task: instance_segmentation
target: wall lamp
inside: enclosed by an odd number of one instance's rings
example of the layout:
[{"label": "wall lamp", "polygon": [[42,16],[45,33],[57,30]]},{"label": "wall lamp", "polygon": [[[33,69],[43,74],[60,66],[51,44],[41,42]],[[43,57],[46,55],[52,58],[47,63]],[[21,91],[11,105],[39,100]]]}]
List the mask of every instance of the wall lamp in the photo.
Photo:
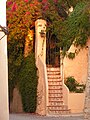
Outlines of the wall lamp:
[{"label": "wall lamp", "polygon": [[4,36],[9,34],[8,29],[6,27],[2,27],[0,24],[0,29],[1,27],[0,32],[4,32],[4,34],[0,39],[1,40]]}]

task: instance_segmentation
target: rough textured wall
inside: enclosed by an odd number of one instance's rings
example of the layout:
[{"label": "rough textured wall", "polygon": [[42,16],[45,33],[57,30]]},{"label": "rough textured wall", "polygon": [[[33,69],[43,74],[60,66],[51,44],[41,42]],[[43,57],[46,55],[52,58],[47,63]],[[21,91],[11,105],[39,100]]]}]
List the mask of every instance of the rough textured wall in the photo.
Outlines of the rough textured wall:
[{"label": "rough textured wall", "polygon": [[84,112],[84,120],[90,120],[90,47],[89,45],[89,49],[88,60],[88,75],[86,85],[85,98]]},{"label": "rough textured wall", "polygon": [[38,73],[39,79],[38,77],[38,82],[37,95],[37,108],[36,113],[40,114],[41,115],[46,115],[46,91],[45,80],[45,76],[44,72],[45,74],[44,63],[43,65],[42,61],[39,60],[38,64],[39,68]]},{"label": "rough textured wall", "polygon": [[13,99],[10,105],[10,112],[17,113],[22,113],[23,111],[22,103],[21,96],[18,89],[16,88],[14,88],[13,93]]},{"label": "rough textured wall", "polygon": [[[45,83],[46,85],[45,80],[46,82],[45,77],[45,71],[46,55],[46,21],[41,19],[38,19],[35,23],[35,30],[36,34],[35,45],[35,52],[36,64],[38,71],[38,78],[39,76],[38,81],[38,83],[37,94],[38,92],[37,97],[37,108],[36,112],[41,115],[45,115],[46,113],[46,87]],[[44,34],[45,36],[42,36],[41,32],[42,33],[44,33],[45,33],[45,34]]]},{"label": "rough textured wall", "polygon": [[[87,47],[80,50],[80,51],[74,59],[70,59],[65,57],[64,60],[64,76],[65,78],[69,76],[73,76],[79,83],[86,83],[87,76],[87,72],[88,60],[88,48]],[[69,50],[69,52],[74,52],[76,48],[72,45]],[[90,41],[86,44],[89,46],[90,45]],[[79,49],[78,47],[77,49]]]}]

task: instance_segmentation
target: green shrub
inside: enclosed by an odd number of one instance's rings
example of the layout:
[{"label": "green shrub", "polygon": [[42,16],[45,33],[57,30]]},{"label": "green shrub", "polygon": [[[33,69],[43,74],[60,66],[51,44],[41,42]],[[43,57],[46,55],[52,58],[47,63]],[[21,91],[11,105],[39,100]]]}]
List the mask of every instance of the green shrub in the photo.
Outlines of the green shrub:
[{"label": "green shrub", "polygon": [[85,88],[85,85],[84,84],[80,84],[76,81],[74,77],[70,76],[66,78],[65,83],[67,87],[68,87],[70,92],[80,93],[84,92]]},{"label": "green shrub", "polygon": [[74,78],[70,76],[71,77],[67,77],[65,83],[67,87],[68,87],[71,92],[74,92],[76,90],[76,86],[77,84]]},{"label": "green shrub", "polygon": [[85,89],[86,86],[83,84],[78,84],[76,87],[76,91],[74,92],[79,93],[83,93]]},{"label": "green shrub", "polygon": [[70,59],[74,59],[75,57],[75,53],[70,52],[68,55],[69,60]]},{"label": "green shrub", "polygon": [[38,84],[37,77],[37,69],[35,65],[35,58],[34,53],[30,53],[30,55],[24,59],[23,64],[22,62],[22,66],[20,70],[19,77],[19,89],[21,94],[23,106],[23,110],[26,112],[35,112],[36,108],[37,100],[37,82]]}]

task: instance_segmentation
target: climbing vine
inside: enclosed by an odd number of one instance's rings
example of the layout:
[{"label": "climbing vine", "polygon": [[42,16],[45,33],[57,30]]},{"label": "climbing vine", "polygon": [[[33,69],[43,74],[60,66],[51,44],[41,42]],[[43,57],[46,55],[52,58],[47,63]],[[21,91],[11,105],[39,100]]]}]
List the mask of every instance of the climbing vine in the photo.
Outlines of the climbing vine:
[{"label": "climbing vine", "polygon": [[37,83],[38,85],[37,76],[37,69],[35,65],[35,58],[34,53],[30,53],[30,55],[23,60],[25,61],[23,61],[21,66],[22,66],[20,69],[19,75],[18,79],[19,78],[18,84],[20,93],[21,93],[23,106],[23,110],[26,112],[34,112],[36,111],[37,99]]}]

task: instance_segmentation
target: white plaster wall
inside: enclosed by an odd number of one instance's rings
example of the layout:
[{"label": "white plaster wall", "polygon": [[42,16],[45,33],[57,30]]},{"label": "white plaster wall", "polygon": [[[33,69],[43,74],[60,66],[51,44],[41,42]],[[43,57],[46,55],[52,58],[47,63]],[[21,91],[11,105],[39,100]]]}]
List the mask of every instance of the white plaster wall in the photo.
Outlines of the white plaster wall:
[{"label": "white plaster wall", "polygon": [[69,97],[68,103],[68,107],[71,111],[71,113],[83,113],[84,109],[85,95],[85,93],[69,93],[68,99]]},{"label": "white plaster wall", "polygon": [[[87,78],[88,62],[88,47],[81,49],[77,56],[76,55],[75,59],[72,60],[66,57],[65,57],[63,62],[64,64],[64,78],[68,77],[69,76],[74,76],[74,77],[77,81],[78,82],[82,84],[82,83],[85,84],[86,84]],[[72,113],[82,113],[84,108],[85,97],[85,93],[69,93],[68,98],[68,106],[71,110]],[[69,50],[69,52],[74,52],[76,48],[77,47],[75,47],[72,45]],[[90,46],[90,39],[89,37],[87,44],[87,46]],[[78,47],[77,49],[79,49]]]},{"label": "white plaster wall", "polygon": [[[39,76],[38,81],[37,96],[37,108],[36,112],[41,115],[46,115],[47,109],[46,111],[47,99],[47,91],[46,87],[47,85],[46,81],[47,83],[46,70],[46,63],[45,65],[46,61],[46,37],[47,36],[43,37],[42,38],[40,34],[41,30],[45,30],[46,31],[46,25],[46,21],[41,19],[38,19],[35,23],[35,28],[36,34],[35,32],[36,37],[35,42],[35,51],[36,65],[38,69],[38,78]],[[46,33],[45,31],[45,36],[46,34]]]},{"label": "white plaster wall", "polygon": [[[88,48],[84,48],[82,49],[81,49],[79,53],[77,55],[73,60],[66,57],[64,59],[64,76],[65,78],[71,76],[73,76],[77,81],[78,82],[82,84],[82,83],[85,84],[86,82],[87,77],[87,73],[88,59]],[[76,48],[72,45],[69,50],[69,52],[74,52]],[[77,49],[79,49],[78,47]]]},{"label": "white plaster wall", "polygon": [[8,0],[0,0],[0,25],[5,26],[6,26],[6,1]]},{"label": "white plaster wall", "polygon": [[[46,21],[41,19],[38,19],[35,23],[35,27],[36,25],[35,29],[36,33],[35,44],[35,53],[36,61],[36,65],[38,62],[38,58],[39,56],[45,65],[46,59],[46,37],[41,37],[40,34],[41,30],[47,31],[46,30]],[[46,35],[46,32],[45,33]]]},{"label": "white plaster wall", "polygon": [[[8,103],[8,69],[7,65],[8,67],[7,60],[7,38],[6,36],[1,40],[0,41],[0,120],[9,120],[9,116]],[[5,26],[6,26],[6,0],[0,0],[0,25]],[[0,32],[0,38],[5,34],[2,32]]]}]

